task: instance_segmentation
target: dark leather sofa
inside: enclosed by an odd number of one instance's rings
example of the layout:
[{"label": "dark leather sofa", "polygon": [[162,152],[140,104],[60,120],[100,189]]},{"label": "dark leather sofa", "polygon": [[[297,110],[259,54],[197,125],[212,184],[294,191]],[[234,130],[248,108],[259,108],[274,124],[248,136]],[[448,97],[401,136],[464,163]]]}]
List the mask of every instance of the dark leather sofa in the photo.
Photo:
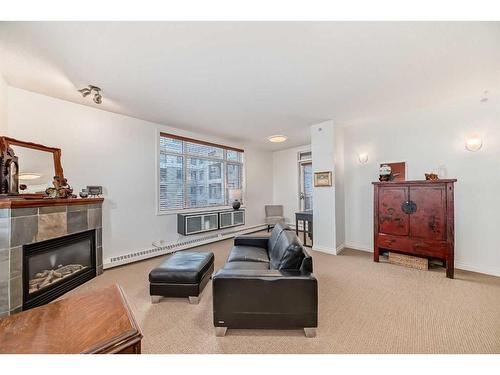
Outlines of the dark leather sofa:
[{"label": "dark leather sofa", "polygon": [[224,267],[213,276],[213,301],[214,323],[217,336],[224,336],[228,328],[269,329],[303,329],[307,337],[314,337],[316,333],[318,310],[318,296],[317,281],[313,273],[313,265],[311,256],[301,244],[296,235],[282,224],[276,224],[270,237],[250,236],[237,236]]}]

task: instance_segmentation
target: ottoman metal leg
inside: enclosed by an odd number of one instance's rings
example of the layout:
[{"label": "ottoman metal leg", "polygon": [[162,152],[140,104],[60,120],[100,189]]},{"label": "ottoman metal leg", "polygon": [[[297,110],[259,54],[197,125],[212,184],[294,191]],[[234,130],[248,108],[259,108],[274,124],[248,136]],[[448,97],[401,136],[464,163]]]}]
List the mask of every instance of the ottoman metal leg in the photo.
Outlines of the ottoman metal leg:
[{"label": "ottoman metal leg", "polygon": [[224,337],[227,331],[227,327],[215,327],[215,333],[217,337]]},{"label": "ottoman metal leg", "polygon": [[198,296],[190,296],[188,297],[189,299],[189,303],[192,304],[199,304],[200,297]]},{"label": "ottoman metal leg", "polygon": [[306,337],[311,338],[316,337],[316,328],[304,328],[304,332]]},{"label": "ottoman metal leg", "polygon": [[151,296],[151,303],[154,304],[159,303],[161,296]]}]

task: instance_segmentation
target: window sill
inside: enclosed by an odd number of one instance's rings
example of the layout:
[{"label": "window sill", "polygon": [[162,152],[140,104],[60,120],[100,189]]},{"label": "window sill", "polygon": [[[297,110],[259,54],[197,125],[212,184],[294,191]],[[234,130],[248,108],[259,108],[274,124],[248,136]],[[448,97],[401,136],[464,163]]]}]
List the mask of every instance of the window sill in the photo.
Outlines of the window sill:
[{"label": "window sill", "polygon": [[[206,212],[222,210],[228,210],[233,209],[232,206],[211,206],[202,208],[184,209],[175,210],[163,211],[157,211],[157,216],[170,215],[176,215],[180,213],[189,213]],[[244,209],[246,209],[245,208],[244,204],[239,208]]]}]

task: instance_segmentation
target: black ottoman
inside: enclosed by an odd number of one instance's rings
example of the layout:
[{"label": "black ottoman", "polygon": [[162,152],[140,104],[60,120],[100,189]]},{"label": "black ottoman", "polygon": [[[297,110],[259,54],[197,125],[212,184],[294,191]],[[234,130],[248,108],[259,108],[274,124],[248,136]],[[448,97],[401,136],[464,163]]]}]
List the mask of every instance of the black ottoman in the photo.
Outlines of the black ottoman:
[{"label": "black ottoman", "polygon": [[173,255],[156,268],[151,271],[149,275],[151,302],[157,304],[162,296],[169,297],[188,297],[190,303],[195,304],[199,303],[199,297],[202,291],[208,282],[214,271],[214,254],[211,252],[199,252],[181,251]]}]

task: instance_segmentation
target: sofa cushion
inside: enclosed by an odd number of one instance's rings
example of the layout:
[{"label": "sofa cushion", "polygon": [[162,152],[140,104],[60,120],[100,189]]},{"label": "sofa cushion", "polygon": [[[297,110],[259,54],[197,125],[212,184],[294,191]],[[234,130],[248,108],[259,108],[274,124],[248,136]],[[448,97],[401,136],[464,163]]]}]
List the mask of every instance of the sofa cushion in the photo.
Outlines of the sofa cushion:
[{"label": "sofa cushion", "polygon": [[234,238],[234,245],[237,246],[248,246],[262,248],[267,249],[268,247],[268,243],[269,237],[258,236],[250,235],[239,235]]},{"label": "sofa cushion", "polygon": [[288,247],[283,256],[278,269],[281,270],[300,270],[305,257],[303,252],[303,248],[301,244],[293,244]]},{"label": "sofa cushion", "polygon": [[265,263],[269,262],[269,258],[268,254],[266,250],[261,248],[248,246],[234,246],[231,251],[228,258],[227,262],[236,262],[240,261],[245,262],[265,262]]},{"label": "sofa cushion", "polygon": [[224,269],[253,270],[268,270],[269,268],[269,263],[267,262],[259,262],[247,261],[243,262],[237,261],[233,261],[235,262],[229,262],[225,264]]},{"label": "sofa cushion", "polygon": [[275,246],[283,231],[287,228],[283,223],[279,222],[274,227],[269,238],[268,243],[268,247],[267,249],[269,254],[271,254]]},{"label": "sofa cushion", "polygon": [[271,269],[286,270],[297,270],[301,268],[302,261],[305,257],[302,246],[294,232],[283,230],[272,250],[269,254],[271,266]]}]

